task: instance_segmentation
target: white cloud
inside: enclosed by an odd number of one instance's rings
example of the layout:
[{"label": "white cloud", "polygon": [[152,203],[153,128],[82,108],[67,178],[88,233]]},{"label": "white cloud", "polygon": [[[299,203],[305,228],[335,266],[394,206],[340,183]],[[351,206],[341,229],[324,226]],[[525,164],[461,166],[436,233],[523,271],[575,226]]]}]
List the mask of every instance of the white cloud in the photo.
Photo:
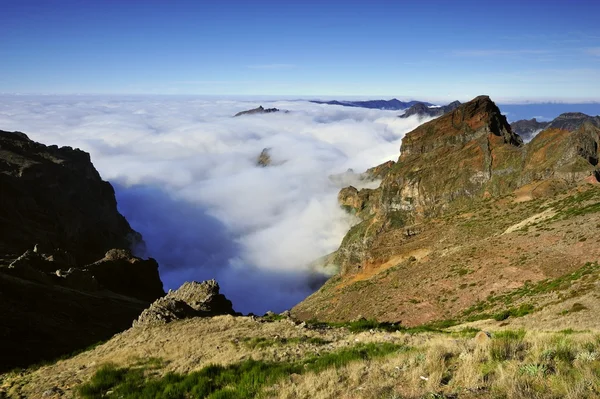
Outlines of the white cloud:
[{"label": "white cloud", "polygon": [[[260,313],[270,309],[279,311],[292,306],[311,292],[318,277],[309,265],[314,260],[335,250],[353,221],[338,207],[336,199],[340,184],[328,177],[351,168],[358,172],[398,156],[401,137],[420,122],[415,118],[396,118],[397,112],[314,104],[304,101],[263,102],[264,107],[277,107],[291,112],[233,118],[237,111],[257,107],[259,103],[230,100],[205,100],[190,98],[146,97],[53,97],[4,96],[0,102],[0,129],[24,131],[30,138],[44,143],[79,147],[91,153],[92,161],[103,177],[115,185],[120,209],[135,229],[143,234],[148,246],[148,254],[158,259],[166,288],[177,288],[184,280],[217,278],[225,294],[233,300],[236,309]],[[268,147],[277,166],[262,168],[255,165],[258,154]]]}]

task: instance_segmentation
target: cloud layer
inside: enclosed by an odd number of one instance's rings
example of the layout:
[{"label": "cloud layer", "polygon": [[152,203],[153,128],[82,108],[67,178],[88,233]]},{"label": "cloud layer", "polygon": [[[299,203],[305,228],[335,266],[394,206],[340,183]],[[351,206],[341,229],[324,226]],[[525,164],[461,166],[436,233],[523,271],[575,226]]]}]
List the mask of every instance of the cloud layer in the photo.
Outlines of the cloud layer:
[{"label": "cloud layer", "polygon": [[[398,156],[401,137],[420,123],[416,118],[400,119],[396,112],[313,104],[305,101],[263,102],[263,106],[290,110],[286,113],[230,117],[241,110],[257,107],[260,103],[190,98],[155,97],[30,97],[8,96],[0,99],[0,129],[24,131],[32,139],[48,144],[68,145],[88,151],[101,175],[115,186],[119,208],[134,228],[142,233],[147,243],[147,255],[158,259],[165,288],[176,288],[186,280],[217,279],[237,311],[261,313],[270,310],[279,311],[289,308],[312,292],[328,271],[315,271],[310,262],[335,250],[353,221],[335,202],[340,182],[329,177],[352,168],[358,172]],[[257,167],[255,161],[263,148],[269,148],[275,167]]]}]

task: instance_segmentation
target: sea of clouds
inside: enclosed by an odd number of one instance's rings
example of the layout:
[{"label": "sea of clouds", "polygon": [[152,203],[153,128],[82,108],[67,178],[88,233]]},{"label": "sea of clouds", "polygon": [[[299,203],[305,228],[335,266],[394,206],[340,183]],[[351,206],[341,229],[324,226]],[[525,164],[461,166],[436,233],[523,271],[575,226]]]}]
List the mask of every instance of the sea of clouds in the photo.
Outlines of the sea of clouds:
[{"label": "sea of clouds", "polygon": [[[402,136],[424,121],[413,117],[406,119],[397,118],[398,112],[315,104],[305,101],[278,101],[260,102],[184,97],[0,96],[0,130],[22,131],[32,139],[47,144],[77,147],[89,152],[102,177],[115,187],[119,208],[135,230],[142,233],[147,245],[146,255],[157,259],[165,289],[176,289],[183,281],[215,278],[238,311],[259,313],[288,309],[314,291],[322,280],[336,270],[314,268],[314,260],[336,250],[354,220],[340,209],[336,200],[341,182],[329,176],[351,169],[360,172],[398,156]],[[266,107],[277,107],[291,112],[231,117],[237,112],[262,105]],[[264,148],[270,148],[274,166],[262,168],[256,165],[257,157]]]}]

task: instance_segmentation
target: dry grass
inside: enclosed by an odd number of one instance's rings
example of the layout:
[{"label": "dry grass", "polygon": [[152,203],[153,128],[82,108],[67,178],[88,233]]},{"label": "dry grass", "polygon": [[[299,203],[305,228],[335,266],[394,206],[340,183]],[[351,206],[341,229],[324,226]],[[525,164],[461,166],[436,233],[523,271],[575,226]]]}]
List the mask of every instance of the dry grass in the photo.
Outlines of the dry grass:
[{"label": "dry grass", "polygon": [[[223,316],[210,319],[193,319],[147,329],[132,329],[116,336],[108,342],[88,352],[40,369],[4,375],[0,379],[0,396],[34,398],[43,397],[75,397],[77,387],[89,380],[102,365],[112,363],[120,367],[130,367],[144,359],[161,358],[160,367],[154,368],[148,378],[157,379],[171,371],[184,375],[202,369],[210,364],[231,365],[250,359],[268,362],[295,362],[368,343],[391,343],[410,348],[384,357],[355,361],[315,372],[307,371],[288,375],[262,388],[262,396],[270,398],[471,398],[494,397],[510,399],[525,398],[594,398],[600,393],[600,335],[592,332],[574,332],[498,331],[492,334],[492,338],[479,343],[469,336],[459,334],[386,332],[380,331],[354,333],[342,328],[315,330],[296,327],[289,319],[266,323],[251,318]],[[260,342],[260,345],[247,345],[247,342]]]}]

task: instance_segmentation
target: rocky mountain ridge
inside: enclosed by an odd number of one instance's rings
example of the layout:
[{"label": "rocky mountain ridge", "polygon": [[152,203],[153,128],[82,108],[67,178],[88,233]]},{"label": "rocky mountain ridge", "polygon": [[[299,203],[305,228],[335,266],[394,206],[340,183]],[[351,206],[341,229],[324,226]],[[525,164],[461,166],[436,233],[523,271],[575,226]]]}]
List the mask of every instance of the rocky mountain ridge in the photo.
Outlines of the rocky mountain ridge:
[{"label": "rocky mountain ridge", "polygon": [[[585,118],[574,118],[581,122],[559,125],[572,130],[549,127],[527,144],[514,132],[496,105],[486,96],[480,96],[449,113],[418,127],[403,138],[399,160],[387,168],[379,188],[358,190],[352,186],[341,189],[338,199],[341,205],[362,220],[348,232],[340,247],[331,257],[331,262],[339,267],[340,273],[320,290],[294,308],[293,314],[303,319],[347,320],[362,314],[376,315],[380,320],[405,322],[412,324],[439,319],[440,315],[432,302],[443,299],[441,293],[431,292],[428,302],[432,307],[428,317],[421,317],[427,313],[412,314],[415,307],[409,303],[393,302],[397,309],[384,310],[376,307],[382,301],[381,296],[395,295],[408,301],[409,292],[415,294],[411,273],[426,281],[439,277],[440,285],[444,280],[433,267],[437,262],[441,265],[452,258],[443,254],[459,244],[449,236],[456,234],[476,248],[504,230],[489,230],[490,236],[473,237],[470,232],[443,221],[454,212],[469,214],[469,209],[477,209],[488,201],[508,211],[505,196],[515,196],[519,201],[548,200],[563,190],[572,190],[579,184],[597,184],[600,177],[597,165],[600,129]],[[389,274],[391,269],[403,294],[398,293],[386,283],[375,283]],[[357,301],[355,292],[360,286],[369,287],[370,294]],[[492,292],[492,282],[482,282],[482,292]],[[594,259],[574,254],[574,261],[583,263]],[[526,252],[545,252],[534,243]],[[473,304],[466,295],[462,310]],[[452,267],[470,270],[470,264],[458,267],[459,261]],[[512,215],[507,214],[498,219],[513,221]],[[451,288],[455,283],[447,279],[444,284]],[[536,275],[540,279],[549,272],[545,270]],[[496,229],[505,229],[511,225],[501,224]],[[419,264],[420,273],[413,270]],[[348,301],[355,301],[350,309]]]}]

